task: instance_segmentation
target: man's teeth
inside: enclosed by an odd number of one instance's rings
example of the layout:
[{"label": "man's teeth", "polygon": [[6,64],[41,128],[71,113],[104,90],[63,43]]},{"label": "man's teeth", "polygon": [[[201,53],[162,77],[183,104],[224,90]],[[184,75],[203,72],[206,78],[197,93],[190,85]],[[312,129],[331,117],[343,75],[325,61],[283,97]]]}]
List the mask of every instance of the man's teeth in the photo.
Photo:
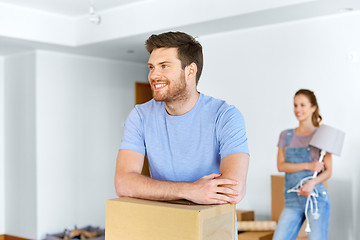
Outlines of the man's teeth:
[{"label": "man's teeth", "polygon": [[166,86],[166,84],[155,84],[155,86],[154,84],[155,88],[160,88]]}]

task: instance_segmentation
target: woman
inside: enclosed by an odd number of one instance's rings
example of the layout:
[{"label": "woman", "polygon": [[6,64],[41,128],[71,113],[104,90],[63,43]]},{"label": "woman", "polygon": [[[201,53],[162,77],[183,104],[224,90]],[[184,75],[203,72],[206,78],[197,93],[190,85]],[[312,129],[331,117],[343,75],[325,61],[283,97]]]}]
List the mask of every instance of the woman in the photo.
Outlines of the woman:
[{"label": "woman", "polygon": [[[285,205],[279,220],[273,239],[276,240],[295,240],[301,227],[306,217],[310,227],[307,238],[310,240],[324,240],[328,239],[328,228],[330,212],[330,204],[326,189],[323,182],[330,178],[332,171],[332,158],[331,154],[326,154],[322,163],[319,162],[320,150],[309,145],[310,140],[316,131],[322,118],[319,113],[319,107],[315,96],[312,91],[305,89],[301,89],[294,95],[294,113],[299,123],[298,128],[283,131],[280,135],[278,146],[277,167],[280,172],[285,172]],[[315,171],[320,173],[315,178],[304,181],[300,181],[312,176]],[[309,195],[308,211],[305,211]],[[299,188],[296,188],[297,184]]]}]

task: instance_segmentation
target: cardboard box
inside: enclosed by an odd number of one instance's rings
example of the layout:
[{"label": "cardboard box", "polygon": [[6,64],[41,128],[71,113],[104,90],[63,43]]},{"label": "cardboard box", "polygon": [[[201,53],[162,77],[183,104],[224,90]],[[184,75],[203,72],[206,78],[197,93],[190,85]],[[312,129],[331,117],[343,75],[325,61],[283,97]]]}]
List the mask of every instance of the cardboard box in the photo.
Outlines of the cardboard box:
[{"label": "cardboard box", "polygon": [[301,237],[298,236],[296,239],[297,240],[308,240],[307,236]]},{"label": "cardboard box", "polygon": [[237,223],[237,227],[238,231],[275,231],[277,224],[277,222],[275,221],[238,221]]},{"label": "cardboard box", "polygon": [[242,210],[236,210],[237,221],[254,221],[255,219],[254,211]]},{"label": "cardboard box", "polygon": [[284,207],[284,192],[285,176],[283,175],[272,175],[271,178],[271,206],[272,220],[277,221],[278,221],[282,211]]},{"label": "cardboard box", "polygon": [[246,232],[238,234],[238,240],[272,240],[273,235],[273,231],[268,231],[266,232]]},{"label": "cardboard box", "polygon": [[198,205],[185,201],[168,202],[154,201],[131,198],[119,198],[106,201],[106,208],[105,240],[200,240],[233,240],[235,237],[235,205],[231,204],[217,205]]}]

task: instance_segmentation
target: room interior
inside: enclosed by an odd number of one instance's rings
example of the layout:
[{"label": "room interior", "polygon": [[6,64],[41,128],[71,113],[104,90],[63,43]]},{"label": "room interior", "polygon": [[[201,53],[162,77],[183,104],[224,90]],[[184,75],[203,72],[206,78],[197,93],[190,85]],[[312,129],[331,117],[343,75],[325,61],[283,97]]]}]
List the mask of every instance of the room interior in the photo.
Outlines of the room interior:
[{"label": "room interior", "polygon": [[184,31],[196,37],[204,47],[204,70],[197,89],[204,94],[220,98],[237,107],[244,114],[251,157],[248,176],[246,197],[237,205],[237,209],[254,210],[256,220],[271,220],[271,176],[279,174],[276,167],[277,142],[281,130],[295,127],[297,123],[292,110],[292,97],[299,88],[312,89],[317,96],[324,123],[342,130],[346,135],[341,157],[333,156],[333,177],[327,182],[331,202],[330,239],[360,239],[360,176],[360,129],[359,125],[360,53],[360,2],[355,0],[328,0],[225,1],[105,0],[82,1],[58,0],[0,0],[0,236],[5,234],[27,239],[44,239],[46,233],[56,233],[66,228],[88,225],[105,227],[105,201],[116,197],[113,182],[116,158],[125,120],[135,103],[135,82],[147,82],[147,54],[143,43],[150,34],[168,31]]}]

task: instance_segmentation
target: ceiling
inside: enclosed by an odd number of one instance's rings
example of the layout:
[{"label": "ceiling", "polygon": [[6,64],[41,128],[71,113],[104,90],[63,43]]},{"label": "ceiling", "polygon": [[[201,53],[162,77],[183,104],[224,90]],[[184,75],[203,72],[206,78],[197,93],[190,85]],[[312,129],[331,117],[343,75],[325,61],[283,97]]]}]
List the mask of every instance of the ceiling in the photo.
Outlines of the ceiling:
[{"label": "ceiling", "polygon": [[[360,10],[360,0],[261,0],[253,1],[223,0],[220,6],[218,1],[208,0],[113,0],[0,0],[0,56],[4,56],[37,49],[58,51],[112,59],[140,62],[146,61],[148,55],[144,48],[144,42],[149,34],[172,30],[180,30],[198,36],[267,25],[337,14],[343,14]],[[95,25],[89,22],[89,5],[90,1],[94,4],[96,13],[102,17],[100,25]]]},{"label": "ceiling", "polygon": [[95,5],[97,11],[101,11],[138,2],[145,1],[147,0],[0,0],[0,3],[4,3],[28,8],[32,8],[37,9],[43,11],[74,17],[87,14],[89,10],[89,4],[92,3]]}]

